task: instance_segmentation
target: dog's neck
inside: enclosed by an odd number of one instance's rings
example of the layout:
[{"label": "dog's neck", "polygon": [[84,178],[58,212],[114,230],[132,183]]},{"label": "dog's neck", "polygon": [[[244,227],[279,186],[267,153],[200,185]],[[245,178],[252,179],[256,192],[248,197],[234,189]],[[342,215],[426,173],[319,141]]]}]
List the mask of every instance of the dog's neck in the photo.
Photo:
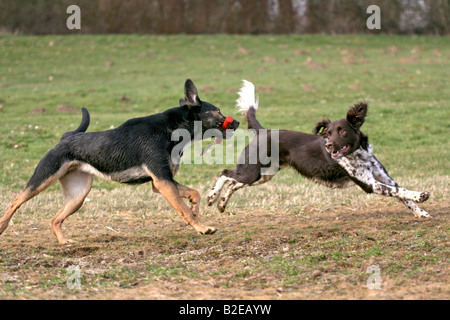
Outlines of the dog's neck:
[{"label": "dog's neck", "polygon": [[341,166],[345,168],[350,167],[354,167],[362,163],[367,163],[373,156],[373,149],[372,145],[368,145],[368,146],[367,150],[362,147],[360,147],[355,151],[352,153],[348,155],[346,155],[336,160]]},{"label": "dog's neck", "polygon": [[194,137],[195,129],[195,121],[199,121],[198,116],[193,111],[189,110],[185,105],[181,107],[176,107],[168,110],[164,112],[168,117],[169,123],[168,128],[170,132],[172,132],[179,129],[183,130],[187,130],[190,134],[192,139]]}]

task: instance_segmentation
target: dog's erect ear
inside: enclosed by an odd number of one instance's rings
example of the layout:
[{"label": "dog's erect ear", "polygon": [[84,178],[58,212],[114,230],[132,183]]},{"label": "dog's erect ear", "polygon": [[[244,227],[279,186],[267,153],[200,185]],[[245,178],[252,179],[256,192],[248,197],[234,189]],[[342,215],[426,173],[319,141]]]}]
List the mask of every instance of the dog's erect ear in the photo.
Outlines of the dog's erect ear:
[{"label": "dog's erect ear", "polygon": [[197,89],[193,82],[189,79],[187,79],[185,83],[185,103],[188,107],[193,106],[197,106],[201,104],[200,98],[199,98]]},{"label": "dog's erect ear", "polygon": [[[316,123],[316,127],[313,129],[313,133],[316,134],[324,135],[325,131],[326,133],[326,127],[332,122],[328,119],[325,119],[321,121]],[[322,131],[320,130],[325,129]]]},{"label": "dog's erect ear", "polygon": [[365,122],[365,118],[367,115],[368,110],[368,106],[367,103],[361,102],[357,104],[355,104],[352,108],[351,106],[347,114],[347,120],[355,129],[359,129],[363,124]]}]

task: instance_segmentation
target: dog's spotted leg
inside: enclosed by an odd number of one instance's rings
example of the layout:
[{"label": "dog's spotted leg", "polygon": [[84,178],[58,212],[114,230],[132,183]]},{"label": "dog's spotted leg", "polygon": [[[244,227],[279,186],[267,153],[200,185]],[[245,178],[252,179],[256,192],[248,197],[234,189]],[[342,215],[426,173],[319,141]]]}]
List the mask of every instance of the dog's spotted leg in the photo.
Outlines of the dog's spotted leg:
[{"label": "dog's spotted leg", "polygon": [[425,202],[429,198],[430,194],[429,192],[423,192],[411,191],[403,188],[390,186],[377,182],[373,182],[373,192],[380,195],[394,197],[404,200],[409,201],[407,200],[413,201],[419,203]]},{"label": "dog's spotted leg", "polygon": [[176,184],[173,182],[165,180],[152,177],[154,186],[176,211],[178,212],[185,222],[187,224],[191,226],[198,232],[202,234],[214,234],[218,229],[204,225],[198,221],[192,211],[183,200],[178,189]]},{"label": "dog's spotted leg", "polygon": [[228,202],[231,197],[234,193],[236,191],[244,187],[249,186],[255,186],[263,184],[271,180],[274,176],[275,175],[263,175],[260,179],[256,181],[256,182],[249,185],[244,183],[241,183],[236,180],[229,178],[232,182],[228,185],[225,193],[223,197],[221,197],[219,202],[218,204],[218,208],[220,212],[224,212]]},{"label": "dog's spotted leg", "polygon": [[373,163],[370,161],[374,159],[373,156],[365,151],[359,151],[350,156],[338,159],[338,163],[348,172],[352,180],[360,186],[364,190],[369,193],[373,193],[385,196],[394,197],[403,200],[408,200],[420,203],[425,201],[429,198],[430,194],[429,192],[422,192],[412,191],[396,186],[392,186],[376,181],[374,174]]},{"label": "dog's spotted leg", "polygon": [[220,212],[224,212],[227,204],[229,200],[235,191],[244,187],[248,185],[238,182],[239,181],[233,179],[227,187],[226,191],[223,197],[221,197],[219,202],[218,204],[218,208]]},{"label": "dog's spotted leg", "polygon": [[208,194],[207,198],[207,202],[208,206],[211,206],[216,202],[220,195],[223,187],[228,181],[232,181],[233,179],[223,175],[217,180],[216,184]]},{"label": "dog's spotted leg", "polygon": [[402,203],[409,209],[410,209],[417,218],[433,218],[433,216],[431,214],[424,210],[420,208],[413,202],[409,200],[401,200]]}]

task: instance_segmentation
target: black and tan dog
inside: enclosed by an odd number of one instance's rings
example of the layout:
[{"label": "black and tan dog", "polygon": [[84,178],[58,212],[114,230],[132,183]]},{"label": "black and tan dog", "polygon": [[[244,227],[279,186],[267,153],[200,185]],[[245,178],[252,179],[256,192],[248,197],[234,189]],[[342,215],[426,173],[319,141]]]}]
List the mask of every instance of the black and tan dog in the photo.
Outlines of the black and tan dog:
[{"label": "black and tan dog", "polygon": [[[366,192],[397,198],[418,217],[432,217],[429,213],[417,206],[414,202],[422,203],[430,197],[430,192],[418,192],[401,188],[388,174],[384,167],[373,154],[372,147],[368,142],[368,138],[360,129],[366,118],[368,107],[366,103],[359,103],[349,108],[346,118],[332,122],[328,119],[318,122],[314,130],[314,134],[310,134],[287,130],[267,130],[263,128],[256,118],[256,111],[258,107],[258,102],[253,84],[244,80],[244,85],[239,93],[239,97],[237,106],[246,118],[248,122],[248,128],[255,131],[256,136],[242,152],[236,168],[232,170],[225,169],[207,197],[208,205],[212,205],[218,200],[218,208],[222,213],[225,209],[228,201],[235,191],[248,186],[254,186],[270,181],[279,170],[285,167],[291,167],[303,176],[332,188],[341,188],[356,184]],[[277,159],[275,170],[268,174],[262,174],[262,170],[275,165],[271,162],[264,162],[259,158],[261,154],[267,154],[273,159]],[[221,196],[221,191],[227,183],[226,192]],[[261,148],[266,148],[264,152],[260,152]],[[276,146],[276,152],[272,146]]]},{"label": "black and tan dog", "polygon": [[[217,229],[200,223],[195,216],[199,213],[200,195],[196,190],[175,182],[174,177],[179,167],[180,154],[173,155],[172,151],[179,142],[172,140],[172,133],[179,129],[186,130],[193,140],[198,133],[194,132],[195,122],[201,123],[201,134],[209,129],[217,129],[223,132],[222,124],[226,119],[216,107],[200,100],[197,89],[189,78],[185,84],[185,99],[180,99],[180,106],[155,115],[129,120],[114,130],[86,133],[89,123],[89,113],[83,107],[83,119],[78,129],[64,134],[58,144],[39,163],[26,188],[13,202],[0,222],[0,234],[4,232],[13,215],[20,206],[59,180],[61,184],[64,197],[64,206],[52,220],[52,229],[60,243],[69,242],[62,233],[61,226],[64,220],[80,208],[91,188],[94,176],[126,184],[140,184],[152,181],[154,191],[161,193],[174,209],[182,216],[183,220],[201,234],[213,234]],[[229,128],[233,130],[238,128],[240,122],[234,121]],[[191,206],[187,205],[182,198],[189,199]],[[184,140],[180,143],[191,143]]]}]

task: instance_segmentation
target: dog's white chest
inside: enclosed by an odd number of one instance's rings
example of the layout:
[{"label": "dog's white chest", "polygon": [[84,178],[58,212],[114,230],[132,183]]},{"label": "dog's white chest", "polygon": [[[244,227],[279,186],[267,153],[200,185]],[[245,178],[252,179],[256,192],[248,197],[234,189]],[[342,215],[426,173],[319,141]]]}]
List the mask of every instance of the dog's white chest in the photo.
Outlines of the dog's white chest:
[{"label": "dog's white chest", "polygon": [[367,150],[360,148],[351,154],[337,159],[337,162],[352,176],[356,178],[364,178],[364,180],[370,179],[372,176],[372,169],[375,162],[372,150],[372,146],[371,144]]}]

